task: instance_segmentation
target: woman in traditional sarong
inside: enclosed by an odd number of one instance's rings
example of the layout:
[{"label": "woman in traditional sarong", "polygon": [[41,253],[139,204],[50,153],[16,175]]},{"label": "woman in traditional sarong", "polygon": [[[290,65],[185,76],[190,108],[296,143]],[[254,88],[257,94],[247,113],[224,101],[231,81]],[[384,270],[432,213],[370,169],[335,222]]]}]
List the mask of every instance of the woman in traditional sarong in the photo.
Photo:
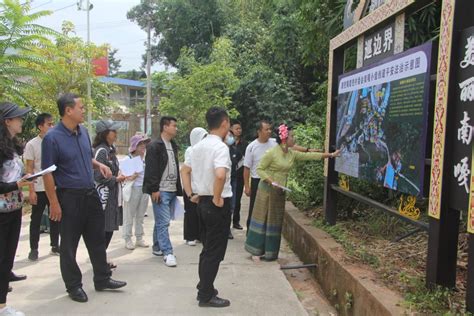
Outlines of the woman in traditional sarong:
[{"label": "woman in traditional sarong", "polygon": [[266,261],[277,260],[279,251],[281,239],[281,232],[284,213],[286,184],[289,171],[295,161],[316,160],[339,156],[340,150],[330,153],[304,152],[294,151],[292,148],[295,143],[292,132],[286,125],[282,124],[277,131],[277,143],[280,145],[274,147],[266,152],[257,168],[257,172],[261,179],[258,188],[255,205],[252,215],[249,229],[245,245],[245,249],[252,254],[252,258],[255,262],[259,262],[262,255]]}]

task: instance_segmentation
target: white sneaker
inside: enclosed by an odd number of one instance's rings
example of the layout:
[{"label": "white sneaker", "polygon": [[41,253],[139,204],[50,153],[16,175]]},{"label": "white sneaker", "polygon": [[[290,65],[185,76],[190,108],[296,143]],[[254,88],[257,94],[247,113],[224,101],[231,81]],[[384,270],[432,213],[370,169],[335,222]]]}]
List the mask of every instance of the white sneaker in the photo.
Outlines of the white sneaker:
[{"label": "white sneaker", "polygon": [[186,244],[189,246],[196,246],[196,242],[194,240],[192,241],[186,241]]},{"label": "white sneaker", "polygon": [[0,316],[25,316],[25,314],[23,312],[15,310],[14,308],[8,306],[0,310]]},{"label": "white sneaker", "polygon": [[177,266],[176,257],[172,254],[171,254],[164,256],[164,259],[163,259],[166,266],[171,267],[175,267]]},{"label": "white sneaker", "polygon": [[141,240],[137,240],[135,244],[136,247],[140,247],[147,248],[149,247],[149,244],[145,241],[142,239]]},{"label": "white sneaker", "polygon": [[130,250],[134,250],[135,248],[134,244],[133,244],[132,240],[127,240],[125,243],[125,248]]}]

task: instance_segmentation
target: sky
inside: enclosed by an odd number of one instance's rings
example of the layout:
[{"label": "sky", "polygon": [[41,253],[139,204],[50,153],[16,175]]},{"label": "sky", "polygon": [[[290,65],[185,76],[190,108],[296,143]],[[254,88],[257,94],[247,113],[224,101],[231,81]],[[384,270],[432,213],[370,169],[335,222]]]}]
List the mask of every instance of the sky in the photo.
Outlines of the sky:
[{"label": "sky", "polygon": [[[125,71],[135,69],[139,69],[142,63],[142,56],[146,50],[145,44],[147,36],[146,32],[140,29],[138,25],[128,20],[126,17],[127,12],[134,6],[140,3],[140,0],[89,0],[93,4],[93,8],[90,12],[90,27],[91,41],[99,45],[107,43],[113,48],[119,49],[115,56],[121,60],[121,71]],[[31,3],[31,12],[35,12],[41,10],[49,10],[54,11],[52,15],[39,19],[36,23],[49,27],[58,31],[61,31],[62,22],[66,20],[72,22],[76,28],[76,35],[86,40],[87,36],[87,11],[78,11],[77,4],[78,0],[33,0]],[[165,70],[165,66],[160,64],[154,64],[151,71],[161,70]],[[83,1],[85,7],[86,0]]]}]

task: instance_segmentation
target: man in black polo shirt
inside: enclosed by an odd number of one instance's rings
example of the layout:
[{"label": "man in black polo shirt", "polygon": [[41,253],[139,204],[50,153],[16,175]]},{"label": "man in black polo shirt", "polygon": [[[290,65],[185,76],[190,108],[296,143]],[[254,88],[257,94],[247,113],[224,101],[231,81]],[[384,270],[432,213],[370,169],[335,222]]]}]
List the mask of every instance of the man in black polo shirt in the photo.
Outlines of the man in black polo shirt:
[{"label": "man in black polo shirt", "polygon": [[58,169],[52,174],[45,175],[43,178],[47,195],[50,202],[50,218],[54,221],[61,221],[60,230],[61,239],[60,252],[60,265],[62,276],[71,300],[85,303],[88,299],[82,288],[82,275],[76,260],[76,254],[79,241],[82,236],[88,250],[94,273],[95,290],[117,289],[125,286],[126,282],[111,280],[111,273],[106,260],[105,235],[105,222],[104,213],[93,181],[93,168],[98,169],[106,177],[111,177],[110,168],[94,160],[88,132],[81,124],[84,120],[84,107],[80,98],[76,95],[68,93],[60,97],[57,102],[61,122],[46,134],[42,143],[42,170],[54,164]]}]

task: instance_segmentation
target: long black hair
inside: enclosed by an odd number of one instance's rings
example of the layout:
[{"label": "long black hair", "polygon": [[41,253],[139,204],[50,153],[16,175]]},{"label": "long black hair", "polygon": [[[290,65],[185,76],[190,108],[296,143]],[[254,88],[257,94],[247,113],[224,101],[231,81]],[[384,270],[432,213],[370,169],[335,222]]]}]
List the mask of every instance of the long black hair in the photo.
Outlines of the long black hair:
[{"label": "long black hair", "polygon": [[94,139],[92,147],[95,148],[102,144],[104,144],[108,146],[109,148],[109,145],[107,141],[107,137],[110,131],[111,130],[107,130],[97,133]]},{"label": "long black hair", "polygon": [[21,156],[23,153],[23,146],[20,141],[16,136],[12,138],[8,129],[6,125],[5,120],[0,118],[0,168],[2,167],[4,162],[8,160],[12,160],[14,158],[14,154],[16,153]]}]

